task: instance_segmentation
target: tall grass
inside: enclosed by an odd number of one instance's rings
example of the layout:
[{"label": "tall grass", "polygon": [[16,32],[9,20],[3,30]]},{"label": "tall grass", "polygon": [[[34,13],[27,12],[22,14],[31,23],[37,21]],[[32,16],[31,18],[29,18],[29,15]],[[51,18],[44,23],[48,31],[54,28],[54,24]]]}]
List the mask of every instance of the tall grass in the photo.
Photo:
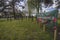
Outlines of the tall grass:
[{"label": "tall grass", "polygon": [[48,32],[43,32],[39,26],[36,22],[37,21],[31,22],[33,21],[29,20],[24,19],[23,21],[21,20],[16,20],[8,21],[4,20],[6,21],[2,20],[4,21],[0,20],[0,40],[53,40],[51,36]]}]

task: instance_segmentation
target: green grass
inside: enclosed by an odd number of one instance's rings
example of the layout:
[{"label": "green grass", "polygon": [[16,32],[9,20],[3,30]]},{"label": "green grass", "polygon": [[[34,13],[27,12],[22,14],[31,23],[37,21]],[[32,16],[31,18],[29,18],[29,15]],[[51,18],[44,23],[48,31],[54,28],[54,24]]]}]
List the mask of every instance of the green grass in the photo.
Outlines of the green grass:
[{"label": "green grass", "polygon": [[60,20],[58,20],[58,24],[60,24]]},{"label": "green grass", "polygon": [[41,28],[39,26],[35,21],[33,22],[30,20],[23,19],[25,20],[21,21],[23,20],[15,20],[9,21],[5,20],[4,22],[4,20],[0,20],[0,40],[53,40],[48,32],[42,32]]}]

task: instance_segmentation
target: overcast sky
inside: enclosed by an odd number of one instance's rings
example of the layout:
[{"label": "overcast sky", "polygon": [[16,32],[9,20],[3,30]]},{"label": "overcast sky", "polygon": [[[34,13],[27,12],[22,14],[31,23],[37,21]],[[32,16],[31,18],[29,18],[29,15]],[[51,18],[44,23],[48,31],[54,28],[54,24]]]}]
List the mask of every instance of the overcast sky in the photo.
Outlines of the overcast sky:
[{"label": "overcast sky", "polygon": [[[15,3],[15,7],[18,11],[21,10],[19,11],[28,10],[27,0],[18,0],[20,1]],[[57,5],[58,6],[57,4],[56,6],[57,2],[56,0],[53,1],[54,3],[52,6],[44,8],[46,7],[43,5],[41,6],[43,6],[42,9],[43,11],[47,11],[47,12],[51,10],[53,10],[53,7],[54,9]],[[8,0],[6,3],[6,4],[10,4],[9,3],[8,1],[12,1],[13,0]],[[24,10],[22,7],[23,5],[25,8]]]},{"label": "overcast sky", "polygon": [[42,5],[42,12],[45,12],[43,11],[48,12],[54,10],[55,10],[58,5],[58,1],[56,0],[54,0],[52,6],[49,6],[49,4],[46,8],[43,2]]},{"label": "overcast sky", "polygon": [[15,7],[16,9],[21,11],[25,10],[25,8],[23,9],[22,7],[27,7],[26,3],[27,5],[27,0],[20,0],[20,1],[15,3]]}]

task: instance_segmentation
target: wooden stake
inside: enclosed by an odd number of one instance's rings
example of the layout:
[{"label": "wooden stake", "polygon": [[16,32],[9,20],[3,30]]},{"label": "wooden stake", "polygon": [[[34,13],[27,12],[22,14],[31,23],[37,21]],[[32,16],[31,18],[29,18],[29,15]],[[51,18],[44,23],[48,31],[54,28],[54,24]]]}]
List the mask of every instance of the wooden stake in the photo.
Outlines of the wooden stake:
[{"label": "wooden stake", "polygon": [[54,40],[56,40],[57,33],[57,29],[55,30],[54,31]]}]

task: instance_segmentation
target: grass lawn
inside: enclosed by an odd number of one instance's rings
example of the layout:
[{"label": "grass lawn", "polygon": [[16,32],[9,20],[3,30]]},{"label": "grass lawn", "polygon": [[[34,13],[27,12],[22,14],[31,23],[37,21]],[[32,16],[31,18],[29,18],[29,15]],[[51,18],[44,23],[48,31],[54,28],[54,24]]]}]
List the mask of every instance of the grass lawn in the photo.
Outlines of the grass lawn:
[{"label": "grass lawn", "polygon": [[30,20],[23,19],[25,20],[21,21],[23,20],[18,20],[6,21],[7,20],[3,21],[5,20],[0,20],[0,40],[53,40],[51,36],[48,32],[43,32],[39,26],[35,21],[33,22]]},{"label": "grass lawn", "polygon": [[58,20],[58,24],[60,24],[60,20]]}]

